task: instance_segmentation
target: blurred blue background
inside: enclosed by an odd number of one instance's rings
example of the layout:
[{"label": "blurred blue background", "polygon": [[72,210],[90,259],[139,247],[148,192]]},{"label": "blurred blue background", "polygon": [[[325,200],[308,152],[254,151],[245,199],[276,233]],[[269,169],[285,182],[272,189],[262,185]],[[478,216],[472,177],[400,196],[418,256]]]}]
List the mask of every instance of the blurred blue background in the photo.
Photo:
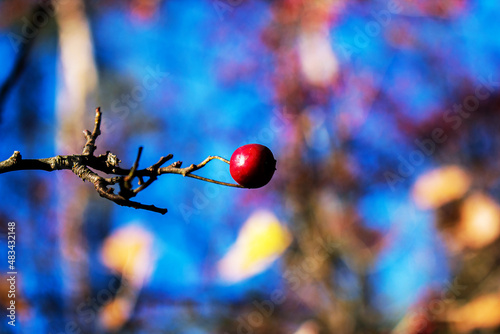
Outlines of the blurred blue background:
[{"label": "blurred blue background", "polygon": [[[7,222],[16,221],[17,333],[364,333],[415,332],[436,321],[432,330],[468,331],[447,323],[450,312],[426,306],[428,301],[449,305],[447,297],[428,297],[443,294],[465,266],[465,259],[498,242],[496,229],[498,217],[497,132],[500,41],[498,37],[500,5],[497,1],[298,1],[152,1],[24,1],[0,2],[0,74],[1,160],[9,158],[16,149],[26,158],[42,158],[62,154],[79,154],[85,142],[81,130],[92,128],[95,106],[103,108],[103,133],[97,141],[97,153],[114,152],[125,169],[133,164],[139,146],[145,146],[140,164],[143,169],[170,152],[187,166],[215,154],[229,159],[236,147],[253,142],[269,146],[278,161],[276,175],[268,186],[252,191],[220,186],[177,175],[165,175],[137,197],[138,201],[170,209],[165,215],[115,205],[98,196],[91,184],[84,183],[70,172],[19,171],[0,175],[1,255],[7,259]],[[486,194],[478,203],[491,206],[490,242],[459,226],[449,235],[443,222],[461,221],[449,212],[459,212],[473,190]],[[231,182],[228,166],[216,160],[195,174]],[[272,298],[277,291],[285,294],[284,302],[273,301],[269,317],[257,305]],[[447,173],[450,164],[464,171],[427,180],[428,173]],[[327,243],[325,258],[313,256],[316,245]],[[416,308],[425,310],[424,322],[411,320]],[[7,290],[2,288],[1,305],[8,305]],[[2,260],[0,275],[7,275],[7,260]],[[2,332],[14,330],[3,317]],[[494,331],[499,322],[477,327]],[[474,299],[464,292],[459,298]],[[456,191],[452,185],[467,184]]]}]

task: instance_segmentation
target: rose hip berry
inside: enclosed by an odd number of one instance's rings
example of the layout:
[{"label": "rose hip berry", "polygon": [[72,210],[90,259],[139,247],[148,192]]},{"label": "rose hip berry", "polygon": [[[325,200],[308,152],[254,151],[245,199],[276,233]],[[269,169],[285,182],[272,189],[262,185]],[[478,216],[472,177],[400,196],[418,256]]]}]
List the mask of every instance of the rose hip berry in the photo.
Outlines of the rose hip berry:
[{"label": "rose hip berry", "polygon": [[230,174],[237,183],[247,188],[258,188],[267,184],[271,179],[276,169],[276,161],[270,149],[265,146],[258,144],[249,144],[240,147],[233,152],[230,161]]}]

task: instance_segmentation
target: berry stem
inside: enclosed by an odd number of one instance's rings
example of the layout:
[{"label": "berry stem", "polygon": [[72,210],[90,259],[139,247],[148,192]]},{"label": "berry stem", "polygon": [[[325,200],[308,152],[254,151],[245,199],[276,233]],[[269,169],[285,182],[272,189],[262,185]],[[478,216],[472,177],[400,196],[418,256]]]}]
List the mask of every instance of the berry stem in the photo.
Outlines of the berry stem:
[{"label": "berry stem", "polygon": [[207,182],[233,187],[242,188],[246,188],[238,184],[229,183],[215,180],[196,175],[190,173],[196,170],[200,169],[205,166],[208,162],[214,159],[217,159],[224,162],[228,164],[230,164],[229,160],[226,159],[219,156],[208,156],[204,161],[197,165],[192,165],[183,169],[182,174],[184,176],[186,176],[201,180]]},{"label": "berry stem", "polygon": [[186,176],[190,177],[204,181],[227,186],[241,188],[246,188],[238,184],[228,183],[211,179],[196,175],[192,174],[186,174]]},{"label": "berry stem", "polygon": [[229,160],[226,159],[222,157],[218,156],[209,156],[202,162],[198,165],[196,166],[199,168],[203,167],[205,165],[210,161],[214,159],[217,159],[224,162],[228,164],[230,164]]},{"label": "berry stem", "polygon": [[224,158],[217,156],[213,156],[213,158],[218,159],[228,164],[230,164],[230,161]]}]

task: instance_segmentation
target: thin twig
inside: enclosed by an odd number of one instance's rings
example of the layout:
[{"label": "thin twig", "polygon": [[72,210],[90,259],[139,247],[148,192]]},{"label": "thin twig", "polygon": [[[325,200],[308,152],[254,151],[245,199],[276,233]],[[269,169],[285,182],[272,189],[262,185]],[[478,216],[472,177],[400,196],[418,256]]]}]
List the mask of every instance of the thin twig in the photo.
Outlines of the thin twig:
[{"label": "thin twig", "polygon": [[141,158],[143,147],[141,147],[143,146],[139,147],[137,156],[135,161],[127,176],[125,177],[124,178],[124,184],[127,189],[132,189],[132,183],[131,183],[133,179],[136,175],[135,174],[138,168],[140,158]]},{"label": "thin twig", "polygon": [[96,112],[94,128],[93,132],[91,133],[87,130],[84,131],[85,139],[86,137],[87,141],[84,147],[82,155],[93,155],[96,148],[96,147],[95,143],[97,138],[101,133],[100,129],[101,121],[101,117],[102,115],[99,107],[94,111]]},{"label": "thin twig", "polygon": [[139,187],[134,190],[136,194],[145,189],[157,179],[158,173],[158,169],[169,160],[174,156],[170,154],[168,155],[160,158],[160,160],[156,163],[147,169],[151,171],[151,174],[148,180],[144,184],[144,182],[140,176],[139,178]]}]

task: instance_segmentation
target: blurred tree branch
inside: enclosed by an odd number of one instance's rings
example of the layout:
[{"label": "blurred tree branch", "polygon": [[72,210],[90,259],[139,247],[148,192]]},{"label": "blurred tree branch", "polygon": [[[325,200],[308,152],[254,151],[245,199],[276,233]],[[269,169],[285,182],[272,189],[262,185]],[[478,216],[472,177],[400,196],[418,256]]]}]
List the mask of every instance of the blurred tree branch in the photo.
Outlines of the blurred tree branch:
[{"label": "blurred tree branch", "polygon": [[[39,31],[33,37],[25,40],[21,45],[18,51],[18,55],[13,66],[11,71],[4,82],[0,87],[0,118],[2,113],[5,102],[11,91],[14,87],[16,83],[20,78],[26,68],[27,62],[39,33]],[[35,13],[42,10],[42,6],[39,4],[34,6],[30,13],[30,18]],[[44,27],[40,27],[39,30],[40,30]]]},{"label": "blurred tree branch", "polygon": [[[172,159],[173,155],[162,156],[156,164],[144,169],[137,169],[143,148],[139,148],[137,158],[132,168],[124,169],[119,167],[120,160],[115,155],[108,151],[104,154],[95,157],[94,153],[96,148],[95,143],[97,138],[101,133],[100,129],[102,114],[99,107],[96,111],[94,131],[84,130],[86,141],[82,154],[68,155],[39,159],[23,159],[19,151],[15,151],[10,158],[0,163],[0,174],[20,170],[41,170],[45,171],[70,170],[84,181],[91,182],[100,196],[112,201],[119,205],[166,214],[166,209],[129,200],[145,189],[157,179],[160,174],[178,174],[222,185],[243,188],[241,185],[223,182],[195,175],[191,173],[205,166],[210,160],[217,159],[229,163],[226,159],[216,156],[210,156],[197,165],[193,164],[187,167],[181,168],[182,162],[177,161],[167,166],[162,167],[166,162]],[[102,177],[91,169],[115,176],[108,178]],[[133,179],[138,178],[138,187],[134,189],[132,184]],[[110,186],[119,185],[119,194],[114,193],[115,189]],[[148,178],[145,182],[144,177]]]}]

